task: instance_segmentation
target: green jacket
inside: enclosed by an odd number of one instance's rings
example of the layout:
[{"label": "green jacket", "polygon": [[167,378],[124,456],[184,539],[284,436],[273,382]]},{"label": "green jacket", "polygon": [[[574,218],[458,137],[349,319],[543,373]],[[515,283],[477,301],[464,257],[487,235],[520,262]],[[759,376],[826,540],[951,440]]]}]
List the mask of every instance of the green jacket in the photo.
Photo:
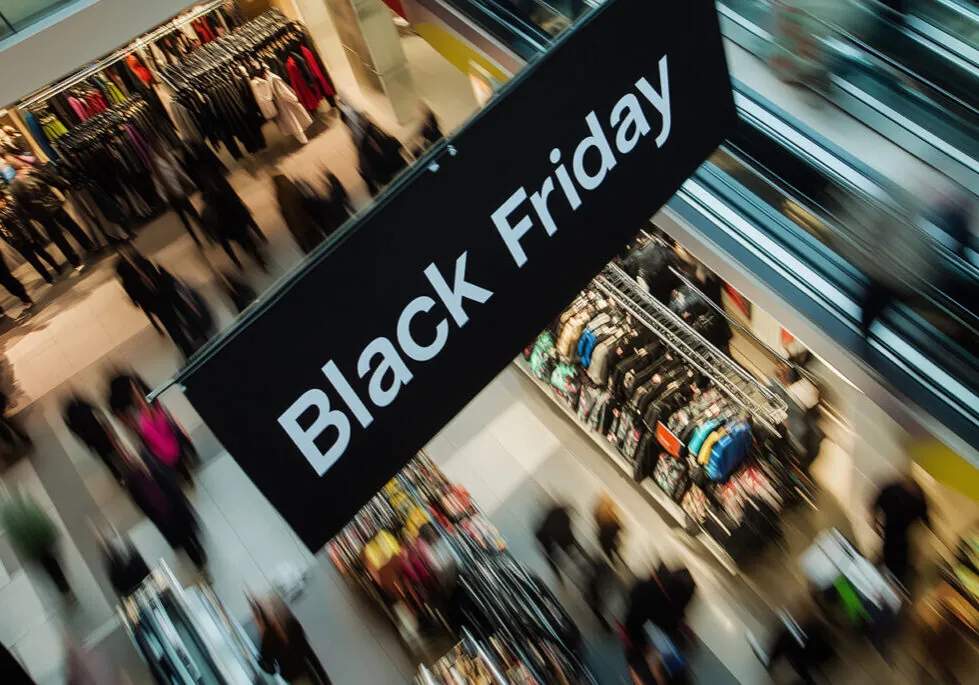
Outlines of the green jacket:
[{"label": "green jacket", "polygon": [[59,531],[50,518],[31,497],[16,496],[11,500],[4,504],[0,516],[0,520],[14,550],[20,555],[35,559],[51,551],[59,537]]}]

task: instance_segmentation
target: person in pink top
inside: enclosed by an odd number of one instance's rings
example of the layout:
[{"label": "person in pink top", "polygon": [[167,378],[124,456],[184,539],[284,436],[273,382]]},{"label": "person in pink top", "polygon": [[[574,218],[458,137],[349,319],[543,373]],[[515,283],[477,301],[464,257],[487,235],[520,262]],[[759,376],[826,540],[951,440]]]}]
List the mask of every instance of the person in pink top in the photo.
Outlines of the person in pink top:
[{"label": "person in pink top", "polygon": [[181,428],[158,402],[148,403],[142,396],[137,394],[138,410],[135,423],[140,438],[148,451],[163,464],[177,472],[188,483],[192,482],[188,453],[192,451],[192,444]]}]

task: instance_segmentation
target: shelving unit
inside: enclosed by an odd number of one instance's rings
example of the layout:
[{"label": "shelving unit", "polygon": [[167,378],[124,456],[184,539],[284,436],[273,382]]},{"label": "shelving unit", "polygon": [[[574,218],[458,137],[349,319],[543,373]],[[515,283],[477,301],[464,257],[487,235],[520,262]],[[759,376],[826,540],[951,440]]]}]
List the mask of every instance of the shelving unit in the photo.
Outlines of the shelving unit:
[{"label": "shelving unit", "polygon": [[[548,385],[535,376],[524,359],[518,358],[513,362],[543,393],[551,399],[555,406],[573,421],[591,440],[611,463],[618,468],[632,485],[653,499],[660,508],[666,512],[680,525],[685,529],[689,529],[689,518],[684,510],[664,493],[653,483],[648,480],[638,483],[633,479],[633,469],[611,444],[600,435],[581,426],[575,413],[567,405],[556,398]],[[700,529],[696,537],[718,562],[722,566],[732,575],[737,575],[739,571],[731,556],[706,533]]]}]

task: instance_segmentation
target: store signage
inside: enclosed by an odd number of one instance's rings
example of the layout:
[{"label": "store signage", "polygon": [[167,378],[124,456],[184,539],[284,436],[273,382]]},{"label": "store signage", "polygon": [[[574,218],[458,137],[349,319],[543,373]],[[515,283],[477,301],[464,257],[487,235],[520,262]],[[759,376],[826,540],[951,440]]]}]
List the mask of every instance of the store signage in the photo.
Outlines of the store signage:
[{"label": "store signage", "polygon": [[669,5],[639,0],[610,0],[547,54],[526,69],[442,151],[435,164],[412,170],[402,187],[376,205],[336,243],[316,254],[263,312],[240,326],[215,353],[186,374],[187,395],[223,444],[309,546],[317,550],[447,422],[519,352],[625,244],[734,127],[735,114],[714,3],[704,0]]}]

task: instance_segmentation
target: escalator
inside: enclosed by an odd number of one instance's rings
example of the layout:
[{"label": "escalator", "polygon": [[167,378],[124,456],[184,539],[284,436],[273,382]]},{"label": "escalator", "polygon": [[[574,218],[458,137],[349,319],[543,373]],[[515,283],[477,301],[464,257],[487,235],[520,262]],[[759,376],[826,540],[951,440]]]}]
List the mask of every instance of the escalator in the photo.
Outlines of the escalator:
[{"label": "escalator", "polygon": [[[974,311],[979,274],[971,264],[944,247],[935,247],[945,276],[909,301],[894,302],[876,322],[869,345],[860,334],[861,310],[870,280],[850,257],[858,249],[868,250],[866,235],[856,228],[858,217],[892,213],[897,220],[904,204],[900,191],[870,169],[737,82],[735,98],[741,119],[734,135],[703,165],[653,221],[686,245],[703,247],[694,253],[755,302],[769,300],[786,327],[795,331],[812,330],[828,344],[817,352],[849,377],[867,380],[857,385],[883,405],[882,387],[892,406],[907,405],[907,398],[953,432],[947,441],[979,448],[979,320]],[[453,11],[464,12],[466,3],[456,0]],[[540,40],[546,40],[546,32],[538,24]]]},{"label": "escalator", "polygon": [[[856,226],[861,216],[893,215],[896,222],[902,203],[899,192],[865,166],[823,140],[737,83],[736,99],[741,117],[738,131],[698,171],[669,203],[664,229],[682,241],[688,238],[720,250],[736,265],[738,275],[725,276],[736,288],[751,291],[749,280],[760,279],[768,290],[802,315],[852,358],[868,364],[894,387],[973,446],[979,446],[979,321],[976,310],[979,275],[970,263],[936,241],[934,258],[941,261],[941,276],[914,297],[892,303],[874,326],[870,343],[864,342],[859,332],[862,304],[870,282],[852,258],[867,236]],[[882,250],[888,238],[885,234],[863,249]]]},{"label": "escalator", "polygon": [[[822,89],[829,98],[872,128],[974,192],[979,194],[979,66],[912,27],[926,23],[915,15],[905,23],[884,16],[876,17],[870,9],[858,9],[856,16],[848,17],[847,23],[853,29],[847,29],[800,11],[797,20],[817,39],[820,58],[831,70],[830,83]],[[770,4],[759,0],[721,0],[718,5],[725,37],[765,60],[780,52],[776,37],[770,30],[775,21]]]}]

